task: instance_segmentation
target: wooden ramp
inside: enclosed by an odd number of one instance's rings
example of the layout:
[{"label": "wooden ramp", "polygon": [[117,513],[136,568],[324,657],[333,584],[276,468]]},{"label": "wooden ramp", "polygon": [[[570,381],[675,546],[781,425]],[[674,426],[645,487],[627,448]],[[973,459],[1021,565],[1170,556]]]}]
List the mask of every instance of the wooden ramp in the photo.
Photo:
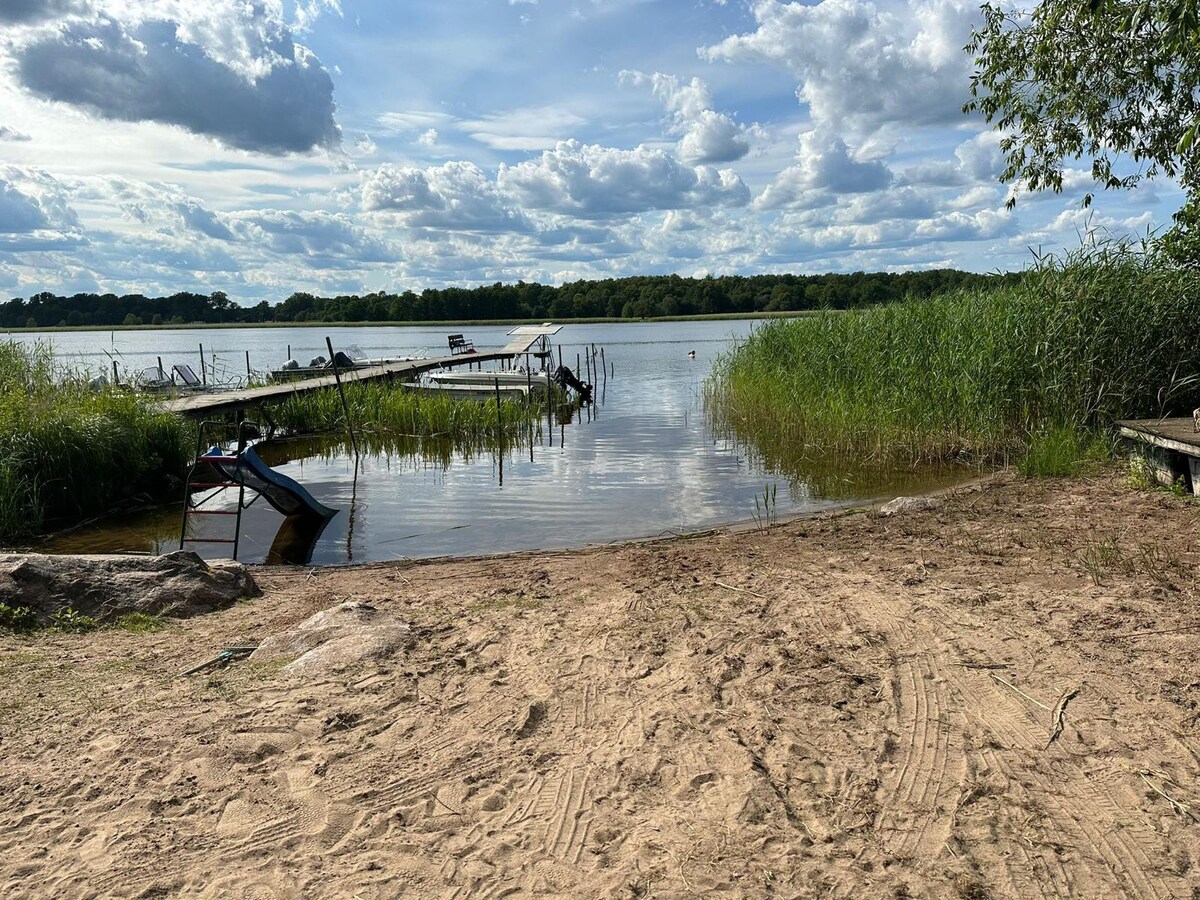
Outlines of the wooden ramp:
[{"label": "wooden ramp", "polygon": [[1115,423],[1120,436],[1131,441],[1150,466],[1151,472],[1160,483],[1171,485],[1181,480],[1195,494],[1200,497],[1200,435],[1192,418],[1166,418],[1160,419],[1124,420]]},{"label": "wooden ramp", "polygon": [[[252,407],[282,402],[292,396],[337,386],[335,376],[331,373],[322,376],[252,388],[229,391],[190,394],[161,401],[155,404],[156,409],[198,419],[218,416]],[[512,359],[515,354],[504,351],[480,352],[345,370],[340,373],[343,383],[366,381],[414,378],[425,372],[470,364]]]}]

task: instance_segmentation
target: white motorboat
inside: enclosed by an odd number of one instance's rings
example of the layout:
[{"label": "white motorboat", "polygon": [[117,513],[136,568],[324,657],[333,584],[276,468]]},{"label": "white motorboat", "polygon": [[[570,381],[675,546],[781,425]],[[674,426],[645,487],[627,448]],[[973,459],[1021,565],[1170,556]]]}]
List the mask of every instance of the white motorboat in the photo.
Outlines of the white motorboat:
[{"label": "white motorboat", "polygon": [[550,375],[544,371],[531,373],[519,370],[505,371],[454,371],[429,373],[428,379],[435,384],[445,386],[462,386],[471,385],[493,387],[498,383],[502,387],[511,386],[523,388],[530,387],[536,390],[547,390],[551,382]]},{"label": "white motorboat", "polygon": [[[442,396],[454,399],[474,400],[484,402],[494,402],[498,388],[493,384],[425,384],[413,382],[400,385],[405,390],[427,396]],[[523,384],[500,384],[499,391],[502,399],[524,399],[528,394],[528,387]]]}]

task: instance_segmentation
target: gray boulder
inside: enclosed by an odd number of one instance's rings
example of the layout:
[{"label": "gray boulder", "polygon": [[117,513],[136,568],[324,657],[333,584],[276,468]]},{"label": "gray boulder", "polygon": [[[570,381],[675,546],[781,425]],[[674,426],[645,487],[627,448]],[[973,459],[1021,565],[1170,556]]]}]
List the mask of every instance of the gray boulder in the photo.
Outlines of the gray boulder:
[{"label": "gray boulder", "polygon": [[192,551],[177,551],[160,556],[109,555],[0,554],[0,603],[32,609],[44,623],[57,612],[69,608],[103,622],[131,612],[182,617],[209,612],[261,593],[245,565],[230,561],[206,562]]},{"label": "gray boulder", "polygon": [[372,661],[383,660],[408,647],[412,640],[411,627],[363,603],[347,602],[315,614],[292,628],[264,640],[250,657],[251,662],[287,662],[282,671],[295,675],[311,675],[331,673]]}]

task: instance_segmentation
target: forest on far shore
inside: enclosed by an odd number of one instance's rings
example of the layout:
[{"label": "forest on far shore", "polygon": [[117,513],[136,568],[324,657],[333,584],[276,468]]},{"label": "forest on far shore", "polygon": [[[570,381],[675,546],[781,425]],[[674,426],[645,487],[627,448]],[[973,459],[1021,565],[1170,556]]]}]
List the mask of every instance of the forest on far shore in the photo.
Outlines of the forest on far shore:
[{"label": "forest on far shore", "polygon": [[209,323],[322,322],[406,322],[499,319],[651,318],[656,317],[857,308],[900,300],[910,296],[927,297],[950,289],[1014,282],[1020,274],[984,275],[948,269],[897,273],[868,273],[809,275],[769,275],[687,278],[676,275],[631,277],[566,283],[559,287],[535,283],[495,284],[469,288],[449,288],[322,297],[300,291],[273,305],[266,301],[242,307],[223,292],[180,292],[167,297],[82,293],[67,297],[45,292],[0,303],[0,328],[30,328]]}]

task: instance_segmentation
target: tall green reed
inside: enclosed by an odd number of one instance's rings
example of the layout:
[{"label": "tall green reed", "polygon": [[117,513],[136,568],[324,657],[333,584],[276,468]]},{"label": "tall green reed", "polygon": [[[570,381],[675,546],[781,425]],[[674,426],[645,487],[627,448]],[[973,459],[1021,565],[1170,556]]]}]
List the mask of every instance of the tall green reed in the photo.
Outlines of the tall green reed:
[{"label": "tall green reed", "polygon": [[[356,432],[386,432],[426,438],[441,437],[458,440],[494,439],[498,436],[513,438],[527,432],[530,423],[538,424],[544,414],[537,405],[510,399],[502,399],[499,418],[495,403],[453,398],[433,392],[416,392],[399,385],[376,382],[346,384],[345,391],[347,404]],[[345,431],[347,426],[340,399],[334,389],[295,395],[271,410],[272,420],[286,431],[296,434]]]},{"label": "tall green reed", "polygon": [[73,521],[107,511],[115,504],[141,493],[156,494],[167,480],[165,476],[182,474],[188,459],[187,425],[175,416],[153,412],[139,399],[111,388],[91,389],[82,380],[59,370],[47,345],[0,344],[0,540],[12,540],[39,532],[49,520]]},{"label": "tall green reed", "polygon": [[1041,262],[1017,284],[962,291],[864,310],[767,323],[718,361],[705,393],[715,426],[764,448],[764,453],[852,453],[861,459],[895,462],[1024,457],[1033,438],[1062,429],[1099,430],[1121,418],[1189,412],[1200,400],[1200,345],[1200,273],[1166,265],[1155,252],[1118,245],[1100,247]]}]

